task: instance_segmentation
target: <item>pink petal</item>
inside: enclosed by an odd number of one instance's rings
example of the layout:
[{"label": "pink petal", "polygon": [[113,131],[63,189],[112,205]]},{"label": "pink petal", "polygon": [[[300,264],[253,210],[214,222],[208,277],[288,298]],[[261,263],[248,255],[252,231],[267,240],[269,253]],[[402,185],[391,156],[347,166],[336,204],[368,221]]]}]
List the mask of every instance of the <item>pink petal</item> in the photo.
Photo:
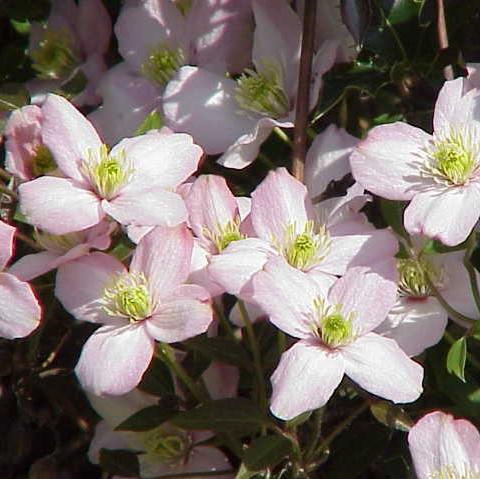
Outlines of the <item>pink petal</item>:
[{"label": "pink petal", "polygon": [[409,298],[400,298],[385,320],[375,330],[375,332],[389,338],[395,340],[402,350],[410,357],[419,355],[426,349],[433,345],[437,344],[442,338],[448,321],[448,315],[435,298],[427,298],[423,299]]},{"label": "pink petal", "polygon": [[321,194],[332,180],[340,181],[350,170],[349,157],[354,147],[358,143],[358,139],[350,135],[343,129],[331,123],[323,132],[316,136],[307,153],[305,167],[305,178],[307,188],[311,197],[315,197]]},{"label": "pink petal", "polygon": [[269,317],[270,321],[281,330],[292,336],[302,339],[312,337],[312,325],[315,320],[315,311],[314,302],[319,296],[323,298],[326,294],[316,282],[303,273],[289,266],[283,258],[278,257],[270,260],[266,263],[262,271],[258,272],[252,279],[252,300],[261,307]]},{"label": "pink petal", "polygon": [[29,284],[20,280],[13,275],[8,273],[0,273],[0,337],[12,339],[28,336],[39,324],[41,316],[41,308]]},{"label": "pink petal", "polygon": [[461,77],[454,80],[445,82],[438,95],[435,106],[433,122],[435,132],[438,132],[442,130],[448,130],[450,127],[454,112],[458,103],[463,95],[464,85],[465,79]]},{"label": "pink petal", "polygon": [[381,276],[373,272],[369,272],[366,268],[358,267],[347,270],[345,275],[336,282],[330,291],[328,296],[330,304],[342,304],[342,310],[346,315],[350,312],[354,312],[353,324],[354,330],[357,335],[362,335],[372,330],[386,318],[387,314],[395,304],[397,296],[397,286],[395,282],[386,280]]},{"label": "pink petal", "polygon": [[323,75],[329,71],[333,66],[338,55],[340,45],[335,41],[330,39],[323,42],[318,50],[314,55],[312,67],[312,76],[310,90],[310,110],[313,110],[319,101],[319,95],[323,85]]},{"label": "pink petal", "polygon": [[147,333],[144,323],[136,324],[128,324],[120,327],[116,326],[103,326],[95,331],[85,344],[75,370],[80,382],[85,389],[97,395],[109,394],[114,395],[121,395],[127,393],[137,386],[148,367],[154,351],[154,341]]},{"label": "pink petal", "polygon": [[211,256],[208,271],[214,281],[218,283],[225,288],[225,290],[231,294],[238,295],[250,280],[254,274],[261,270],[264,265],[270,257],[279,255],[267,242],[256,238],[248,238],[246,239],[233,242],[224,250],[220,254]]},{"label": "pink petal", "polygon": [[302,340],[297,343],[281,356],[280,362],[271,378],[273,390],[270,409],[275,416],[284,420],[290,420],[304,412],[318,408],[326,404],[343,378],[345,366],[341,355],[334,351],[329,350],[314,342]]},{"label": "pink petal", "polygon": [[19,189],[21,210],[31,224],[56,235],[60,235],[85,229],[99,223],[104,216],[98,197],[92,192],[78,186],[74,181],[63,178],[44,176],[20,185]]},{"label": "pink petal", "polygon": [[350,162],[354,178],[369,191],[385,198],[396,200],[410,200],[415,194],[419,185],[425,181],[420,175],[421,160],[418,158],[422,153],[425,146],[432,137],[420,129],[401,122],[378,126],[371,130],[366,139],[361,141],[350,157]]},{"label": "pink petal", "polygon": [[189,221],[192,229],[197,237],[203,238],[205,233],[205,227],[210,233],[214,233],[227,224],[233,221],[238,213],[238,208],[235,198],[228,187],[225,179],[217,175],[203,175],[195,180],[186,198],[186,203],[189,214]]},{"label": "pink petal", "polygon": [[0,220],[0,271],[3,270],[13,254],[13,244],[16,228]]},{"label": "pink petal", "polygon": [[422,394],[423,368],[419,364],[411,360],[400,348],[395,341],[372,333],[368,333],[342,348],[342,352],[345,362],[345,372],[351,379],[368,392],[396,403],[406,403],[415,401]]},{"label": "pink petal", "polygon": [[160,189],[155,185],[141,190],[134,190],[122,191],[117,197],[110,201],[102,200],[102,207],[104,211],[116,220],[123,225],[146,226],[154,226],[161,225],[173,227],[185,221],[187,217],[187,211],[183,200],[179,194],[173,192]]},{"label": "pink petal", "polygon": [[[100,449],[127,449],[131,448],[131,445],[126,434],[117,431],[113,431],[111,426],[107,422],[102,420],[96,425],[93,437],[91,439],[88,451],[88,458],[91,463],[95,464],[99,464],[100,458]],[[125,478],[117,478],[121,479]]]},{"label": "pink petal", "polygon": [[151,291],[160,299],[168,297],[175,288],[186,280],[189,274],[193,243],[193,239],[191,234],[184,224],[173,228],[157,227],[142,238],[135,251],[130,267],[130,271],[144,273],[150,285]]},{"label": "pink petal", "polygon": [[[480,183],[473,181],[464,186],[442,187],[434,188],[418,193],[413,199],[405,211],[404,221],[405,227],[410,234],[422,234],[428,237],[437,239],[449,246],[454,246],[464,241],[468,236],[478,220],[480,209]],[[448,211],[448,216],[444,213]]]},{"label": "pink petal", "polygon": [[222,363],[214,360],[201,376],[212,399],[219,399],[233,397],[237,397],[237,392],[239,380],[239,369],[235,366]]},{"label": "pink petal", "polygon": [[92,125],[72,104],[62,97],[50,93],[42,106],[43,123],[42,134],[43,142],[51,151],[58,166],[65,175],[82,183],[87,184],[80,169],[81,162],[88,158],[89,151],[97,152],[102,143],[97,133]]},{"label": "pink petal", "polygon": [[239,108],[235,98],[235,90],[236,84],[234,80],[194,67],[186,66],[181,68],[167,85],[163,97],[163,106],[166,122],[174,131],[186,132],[192,135],[196,143],[200,144],[208,155],[222,153],[242,135],[249,132],[256,123],[256,119],[238,113]]},{"label": "pink petal", "polygon": [[60,266],[57,272],[55,294],[65,309],[78,319],[95,323],[116,324],[123,321],[119,318],[109,316],[103,309],[99,300],[103,297],[104,291],[120,273],[126,272],[125,267],[116,259],[104,253],[94,252]]},{"label": "pink petal", "polygon": [[107,53],[108,48],[112,31],[111,21],[109,14],[101,0],[80,0],[78,8],[77,31],[83,45],[84,52],[88,55],[95,53],[103,54]]},{"label": "pink petal", "polygon": [[43,251],[38,253],[26,255],[21,258],[9,268],[9,272],[18,278],[23,281],[28,281],[42,275],[56,267],[55,263],[59,256],[59,254],[48,251]]},{"label": "pink petal", "polygon": [[302,231],[305,224],[308,220],[313,218],[313,212],[306,187],[287,172],[286,168],[279,168],[269,172],[267,176],[252,194],[251,218],[255,230],[258,236],[266,241],[270,241],[274,238],[281,243],[284,239],[287,226],[295,225],[298,232]]}]

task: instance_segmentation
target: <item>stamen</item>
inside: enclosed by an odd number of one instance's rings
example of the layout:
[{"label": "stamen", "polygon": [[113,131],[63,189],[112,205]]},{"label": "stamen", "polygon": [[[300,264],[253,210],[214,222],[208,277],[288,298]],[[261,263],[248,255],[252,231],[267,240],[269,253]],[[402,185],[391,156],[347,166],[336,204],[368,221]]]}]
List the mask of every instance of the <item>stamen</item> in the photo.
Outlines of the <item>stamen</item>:
[{"label": "stamen", "polygon": [[222,226],[218,224],[216,231],[211,231],[206,228],[205,227],[203,232],[204,236],[209,239],[213,242],[216,248],[218,253],[224,250],[230,243],[246,238],[246,235],[240,233],[240,226],[241,220],[238,216],[232,221],[230,221]]},{"label": "stamen", "polygon": [[437,286],[442,286],[444,279],[444,273],[442,269],[437,268],[425,259],[418,260],[412,258],[408,259],[397,259],[397,267],[400,277],[398,285],[398,291],[401,296],[420,298],[424,298],[432,295],[431,289],[428,278]]},{"label": "stamen", "polygon": [[447,466],[439,471],[429,474],[428,479],[480,479],[480,471],[474,472],[476,471],[469,471],[459,472],[452,466]]},{"label": "stamen", "polygon": [[143,75],[157,85],[162,86],[169,82],[178,69],[185,63],[185,58],[183,52],[180,48],[174,49],[165,44],[153,49],[148,57],[141,66],[141,71]]},{"label": "stamen", "polygon": [[141,440],[145,448],[146,452],[157,457],[160,462],[171,463],[184,459],[188,454],[191,445],[187,434],[183,431],[174,429],[170,430],[162,426],[156,428],[147,432],[140,433]]}]

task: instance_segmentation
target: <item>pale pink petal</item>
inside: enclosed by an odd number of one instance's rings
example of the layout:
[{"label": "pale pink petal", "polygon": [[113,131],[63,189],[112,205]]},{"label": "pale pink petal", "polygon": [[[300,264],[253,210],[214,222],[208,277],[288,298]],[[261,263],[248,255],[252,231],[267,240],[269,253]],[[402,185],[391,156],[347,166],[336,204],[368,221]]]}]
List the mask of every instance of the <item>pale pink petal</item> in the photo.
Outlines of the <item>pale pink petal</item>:
[{"label": "pale pink petal", "polygon": [[278,121],[267,117],[259,118],[257,122],[252,124],[250,129],[240,136],[227,148],[225,152],[216,162],[228,168],[239,169],[243,169],[252,163],[257,158],[262,143],[267,139],[274,127],[289,128],[293,128],[293,123],[287,120]]},{"label": "pale pink petal", "polygon": [[114,28],[115,33],[118,41],[120,54],[131,66],[136,71],[141,72],[141,66],[154,49],[167,45],[171,48],[177,48],[185,34],[185,21],[176,5],[169,0],[146,0],[141,2],[130,2],[123,7]]},{"label": "pale pink petal", "polygon": [[86,60],[79,68],[87,80],[87,83],[84,89],[71,100],[75,106],[82,106],[86,105],[91,106],[96,106],[101,102],[101,98],[97,93],[97,87],[103,76],[107,70],[107,65],[103,56],[99,53],[95,53],[89,56]]},{"label": "pale pink petal", "polygon": [[[479,472],[478,463],[478,454],[480,450],[480,434],[472,424],[464,420],[456,420],[450,415],[437,410],[421,418],[411,429],[408,436],[409,446],[418,479],[428,479],[448,469],[454,472],[460,477],[467,477],[468,473]],[[470,454],[476,451],[476,457]]]},{"label": "pale pink petal", "polygon": [[138,324],[129,324],[122,326],[103,326],[95,331],[85,344],[75,370],[80,382],[85,389],[97,395],[121,395],[127,393],[137,386],[148,367],[154,351],[154,341],[146,331],[145,324],[142,322]]},{"label": "pale pink petal", "polygon": [[[244,302],[244,305],[250,320],[253,323],[268,318],[262,308],[255,304],[254,303]],[[232,308],[229,315],[229,319],[235,326],[240,327],[244,327],[245,323],[239,308],[239,304],[237,301]]]},{"label": "pale pink petal", "polygon": [[273,414],[280,419],[289,420],[304,412],[318,408],[326,404],[343,378],[345,367],[342,355],[337,352],[323,347],[313,341],[301,340],[281,356],[280,362],[271,378],[273,390],[270,408]]},{"label": "pale pink petal", "polygon": [[314,302],[317,298],[326,296],[327,291],[322,291],[319,285],[305,274],[289,266],[283,258],[278,257],[270,260],[266,263],[262,271],[258,272],[252,279],[252,298],[265,312],[273,324],[286,333],[297,338],[307,338],[313,336],[312,326],[315,316],[315,309]]},{"label": "pale pink petal", "polygon": [[20,204],[22,212],[31,224],[56,235],[60,235],[85,229],[99,223],[103,218],[105,214],[102,210],[99,198],[91,191],[81,188],[72,180],[61,178],[44,176],[23,184],[19,186]]},{"label": "pale pink petal", "polygon": [[95,53],[104,54],[107,52],[110,41],[112,30],[111,22],[109,14],[101,0],[80,0],[78,7],[77,31],[82,43],[84,52],[88,55]]},{"label": "pale pink petal", "polygon": [[15,232],[15,227],[8,224],[1,220],[0,221],[0,271],[3,270],[10,259],[13,253],[13,244]]},{"label": "pale pink petal", "polygon": [[56,253],[48,251],[44,251],[37,253],[23,256],[10,267],[9,272],[23,281],[28,281],[46,273],[56,267],[55,264],[60,255]]},{"label": "pale pink petal", "polygon": [[345,372],[351,379],[368,392],[396,403],[406,403],[415,401],[422,392],[423,370],[422,366],[412,360],[403,352],[395,341],[372,333],[368,333],[342,348],[342,352],[345,362]]},{"label": "pale pink petal", "polygon": [[269,243],[257,238],[248,238],[246,239],[233,242],[220,254],[211,256],[208,270],[213,280],[225,288],[225,290],[231,294],[238,295],[256,272],[260,271],[269,258],[279,254],[271,247]]},{"label": "pale pink petal", "polygon": [[315,197],[321,194],[332,180],[338,181],[344,177],[350,170],[349,156],[359,140],[349,134],[343,129],[331,123],[323,132],[316,136],[307,153],[305,165],[305,180],[307,188],[311,197]]},{"label": "pale pink petal", "polygon": [[102,308],[100,300],[103,296],[105,288],[110,286],[119,274],[126,272],[126,268],[117,259],[104,253],[94,252],[60,266],[57,272],[55,294],[65,309],[78,319],[98,323],[113,323],[118,324],[124,322],[119,318],[109,316]]},{"label": "pale pink petal", "polygon": [[[131,444],[128,438],[128,434],[113,431],[111,426],[105,421],[100,421],[95,428],[94,434],[90,442],[88,453],[88,458],[91,463],[98,464],[100,460],[100,449],[121,449],[125,450],[131,448]],[[118,479],[124,479],[123,477]]]},{"label": "pale pink petal", "polygon": [[420,129],[401,122],[397,122],[378,126],[371,130],[366,138],[360,142],[350,157],[350,162],[354,178],[369,191],[385,198],[396,200],[410,200],[418,190],[418,185],[425,181],[420,175],[421,157],[424,148],[432,137]]},{"label": "pale pink petal", "polygon": [[123,138],[132,136],[148,114],[157,108],[160,101],[158,89],[146,79],[134,74],[127,64],[123,62],[114,66],[104,74],[97,88],[97,92],[103,99],[103,104],[96,110],[89,114],[88,118],[101,134],[103,139],[109,144],[115,144]]},{"label": "pale pink petal", "polygon": [[422,234],[428,237],[437,239],[449,246],[454,246],[464,241],[468,236],[478,220],[480,213],[480,183],[475,181],[463,186],[433,188],[417,194],[413,199],[405,211],[404,218],[405,227],[410,234]]},{"label": "pale pink petal", "polygon": [[205,236],[205,228],[211,233],[215,233],[227,224],[233,221],[238,213],[237,203],[224,178],[217,175],[203,175],[195,180],[186,198],[186,203],[189,214],[189,221],[192,229],[197,237],[202,238]]},{"label": "pale pink petal", "polygon": [[235,366],[222,363],[214,360],[201,376],[212,399],[219,399],[231,397],[236,397],[239,380],[239,369]]},{"label": "pale pink petal", "polygon": [[195,237],[192,253],[192,259],[190,269],[190,274],[188,280],[191,283],[197,284],[205,288],[210,294],[212,298],[225,292],[225,289],[213,280],[208,270],[210,256],[210,252],[203,247]]},{"label": "pale pink petal", "polygon": [[234,80],[195,67],[185,66],[179,70],[166,87],[163,98],[163,107],[167,125],[177,132],[186,132],[192,135],[195,142],[201,145],[207,154],[215,154],[222,153],[240,137],[250,131],[256,123],[256,119],[244,114],[239,114],[239,107],[235,99],[235,90],[236,84]]},{"label": "pale pink petal", "polygon": [[183,200],[179,194],[173,192],[160,189],[156,185],[142,190],[135,190],[123,191],[114,199],[110,201],[102,200],[102,207],[104,211],[116,220],[123,225],[146,226],[151,226],[164,225],[173,227],[185,221],[187,217],[187,211]]},{"label": "pale pink petal", "polygon": [[41,308],[29,284],[20,280],[13,275],[8,273],[0,273],[0,337],[12,339],[28,336],[39,324],[41,316]]},{"label": "pale pink petal", "polygon": [[306,222],[314,217],[307,189],[303,184],[290,175],[284,167],[269,171],[267,176],[252,194],[251,217],[254,228],[258,236],[267,241],[274,239],[281,243],[285,236],[287,227],[295,225],[298,232],[302,231]]},{"label": "pale pink petal", "polygon": [[161,299],[168,297],[175,288],[186,280],[190,272],[191,254],[193,246],[193,237],[184,224],[173,228],[157,227],[142,238],[136,249],[130,267],[130,271],[138,273],[144,273],[149,283],[151,291],[155,293]]},{"label": "pale pink petal", "polygon": [[445,125],[447,129],[446,132],[449,133],[453,129],[459,131],[464,128],[478,128],[480,126],[480,122],[478,116],[478,104],[480,93],[476,88],[472,90],[468,91],[457,101],[449,115],[449,122]]},{"label": "pale pink petal", "polygon": [[83,231],[85,244],[91,248],[99,249],[102,250],[106,249],[110,246],[111,240],[110,235],[115,232],[117,228],[117,224],[113,222],[109,222],[108,220],[105,220],[94,226],[93,227]]},{"label": "pale pink petal", "polygon": [[89,151],[98,152],[102,142],[91,123],[69,102],[64,98],[50,93],[42,106],[43,123],[42,132],[43,143],[50,149],[58,166],[65,175],[84,184],[88,184],[80,170],[81,161],[88,159]]},{"label": "pale pink petal", "polygon": [[375,330],[375,332],[389,338],[395,340],[402,350],[410,357],[419,355],[427,348],[438,343],[442,339],[448,320],[448,315],[435,298],[410,298],[404,297],[399,299],[388,315],[386,320],[381,323]]},{"label": "pale pink petal", "polygon": [[123,140],[112,149],[111,155],[114,156],[123,150],[135,173],[127,186],[121,191],[123,193],[154,186],[161,188],[175,188],[181,183],[186,180],[196,171],[203,152],[199,146],[194,144],[191,135],[174,133],[166,135],[160,132],[153,132],[133,138]]},{"label": "pale pink petal", "polygon": [[356,267],[348,270],[345,275],[336,282],[330,291],[328,297],[330,303],[342,305],[342,310],[344,314],[353,313],[353,327],[356,334],[361,335],[367,333],[375,328],[386,318],[387,314],[395,304],[397,296],[397,284],[393,281],[386,280],[381,276],[362,267]]},{"label": "pale pink petal", "polygon": [[31,170],[31,161],[35,154],[36,149],[42,142],[41,132],[42,122],[42,113],[40,108],[35,105],[27,105],[12,112],[5,126],[5,165],[7,170],[24,181],[32,178],[33,174]]},{"label": "pale pink petal", "polygon": [[473,88],[480,88],[480,63],[467,63],[466,68],[468,72],[468,75],[464,85],[465,90],[469,90]]},{"label": "pale pink petal", "polygon": [[463,95],[465,78],[461,77],[454,80],[446,81],[440,90],[436,101],[433,120],[434,130],[437,132],[450,129],[452,117],[458,103]]}]

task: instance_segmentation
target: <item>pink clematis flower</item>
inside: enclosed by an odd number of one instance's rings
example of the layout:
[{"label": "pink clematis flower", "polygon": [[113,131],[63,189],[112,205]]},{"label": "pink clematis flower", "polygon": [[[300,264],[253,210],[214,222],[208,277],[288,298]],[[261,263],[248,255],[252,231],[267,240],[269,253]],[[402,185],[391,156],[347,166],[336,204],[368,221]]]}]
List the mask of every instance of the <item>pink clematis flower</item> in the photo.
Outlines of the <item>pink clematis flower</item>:
[{"label": "pink clematis flower", "polygon": [[2,272],[13,254],[13,240],[16,229],[0,220],[0,336],[9,339],[21,338],[27,336],[38,327],[41,316],[41,308],[29,284],[19,279],[12,274],[6,272]]},{"label": "pink clematis flower", "polygon": [[438,239],[448,246],[457,245],[466,239],[480,216],[480,154],[478,148],[478,138],[480,134],[480,119],[477,112],[480,101],[479,92],[474,89],[464,94],[464,79],[460,78],[445,83],[438,96],[433,119],[434,133],[430,135],[415,127],[399,122],[375,127],[358,146],[350,158],[354,178],[367,189],[380,196],[394,200],[412,200],[405,211],[404,221],[407,231],[412,234],[419,234]]},{"label": "pink clematis flower", "polygon": [[61,235],[85,229],[99,223],[107,214],[125,225],[131,224],[145,226],[165,225],[174,226],[186,220],[187,212],[183,201],[179,194],[172,191],[195,171],[202,154],[201,148],[193,144],[190,136],[183,134],[149,134],[123,140],[109,151],[89,121],[82,116],[68,101],[56,95],[49,95],[41,109],[44,116],[42,134],[43,142],[50,150],[64,178],[45,176],[20,185],[19,190],[22,211],[33,225],[52,234]]},{"label": "pink clematis flower", "polygon": [[74,260],[88,253],[91,249],[106,250],[110,245],[111,240],[110,235],[117,227],[116,223],[104,220],[97,225],[78,232],[60,236],[53,235],[39,231],[35,232],[35,238],[38,243],[46,249],[42,252],[26,255],[21,258],[9,268],[9,272],[13,274],[22,280],[28,281],[59,267],[61,265]]},{"label": "pink clematis flower", "polygon": [[480,434],[473,424],[464,419],[455,419],[449,414],[437,410],[421,418],[409,431],[408,440],[410,450],[418,479],[474,479],[480,476]]},{"label": "pink clematis flower", "polygon": [[[250,219],[256,236],[237,241],[229,245],[221,254],[210,258],[209,272],[214,280],[223,286],[231,294],[240,295],[254,274],[261,270],[269,258],[280,256],[285,262],[322,282],[333,282],[336,276],[344,274],[347,269],[354,266],[366,266],[384,270],[387,276],[395,278],[395,266],[393,257],[397,249],[397,242],[389,230],[377,230],[367,223],[358,210],[365,203],[363,195],[354,194],[335,201],[327,200],[325,209],[321,203],[316,213],[305,186],[289,174],[285,168],[280,168],[274,171],[270,171],[266,178],[252,194],[252,199]],[[359,208],[352,211],[352,204]]]},{"label": "pink clematis flower", "polygon": [[99,80],[107,68],[104,58],[109,46],[111,33],[111,23],[109,14],[101,0],[80,0],[78,5],[72,0],[53,0],[49,18],[45,24],[34,22],[31,27],[29,53],[32,59],[33,69],[37,71],[39,79],[31,82],[27,85],[35,98],[42,99],[44,91],[53,91],[70,81],[80,74],[86,81],[86,87],[71,100],[77,105],[94,105],[98,103],[99,99],[95,92]]},{"label": "pink clematis flower", "polygon": [[[421,353],[427,348],[439,342],[443,336],[448,320],[448,314],[433,294],[428,278],[433,282],[436,288],[448,304],[461,313],[469,317],[478,318],[479,314],[472,293],[468,273],[463,264],[464,252],[460,251],[442,254],[430,255],[421,252],[422,242],[420,238],[412,238],[419,246],[413,256],[409,258],[397,259],[397,266],[399,275],[398,286],[398,298],[396,304],[389,313],[386,320],[376,328],[376,332],[397,341],[400,347],[410,356],[415,356]],[[480,276],[476,273],[479,280]]]},{"label": "pink clematis flower", "polygon": [[169,343],[181,341],[205,332],[212,320],[209,293],[198,285],[183,285],[189,274],[193,239],[184,224],[173,228],[159,227],[146,235],[137,247],[128,271],[119,261],[104,253],[94,252],[61,266],[57,272],[56,295],[67,310],[78,319],[103,324],[86,342],[76,368],[76,372],[83,386],[95,394],[121,395],[131,390],[139,383],[151,360],[156,340]]},{"label": "pink clematis flower", "polygon": [[360,386],[369,392],[397,403],[412,402],[418,398],[422,390],[423,368],[408,358],[395,341],[381,336],[372,332],[384,319],[395,302],[396,296],[395,284],[363,268],[352,268],[328,290],[279,259],[271,259],[252,280],[253,298],[269,316],[272,323],[287,334],[301,339],[282,355],[280,362],[271,379],[273,389],[270,409],[274,415],[287,421],[304,412],[321,407],[328,401],[345,374]]},{"label": "pink clematis flower", "polygon": [[[293,126],[301,37],[300,19],[285,0],[252,0],[256,27],[254,32],[253,59],[255,70],[246,69],[237,81],[203,68],[188,66],[182,67],[166,87],[163,102],[163,108],[167,125],[176,131],[189,132],[208,154],[223,154],[218,163],[230,168],[243,169],[255,160],[261,145],[276,126],[289,128]],[[330,40],[321,44],[313,61],[313,72],[311,88],[311,107],[316,104],[323,74],[330,69],[335,60],[338,43]]]}]

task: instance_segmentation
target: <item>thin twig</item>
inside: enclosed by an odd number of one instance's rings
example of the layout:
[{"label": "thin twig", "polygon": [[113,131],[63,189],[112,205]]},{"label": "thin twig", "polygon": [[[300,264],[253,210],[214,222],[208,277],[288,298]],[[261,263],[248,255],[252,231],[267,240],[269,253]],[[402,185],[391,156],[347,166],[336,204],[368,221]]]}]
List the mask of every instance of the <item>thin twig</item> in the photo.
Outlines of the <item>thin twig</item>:
[{"label": "thin twig", "polygon": [[15,192],[1,184],[0,185],[0,193],[4,194],[8,196],[14,200],[18,200],[18,196]]},{"label": "thin twig", "polygon": [[0,168],[0,178],[8,182],[9,181],[12,179],[13,175],[9,173],[5,170],[2,168]]},{"label": "thin twig", "polygon": [[[449,43],[445,17],[444,2],[443,0],[437,0],[437,29],[438,41],[440,50],[445,50],[449,48]],[[454,74],[452,65],[446,65],[443,70],[445,80],[454,80]]]},{"label": "thin twig", "polygon": [[293,146],[292,169],[293,176],[303,182],[306,150],[308,113],[309,113],[310,88],[312,68],[312,64],[314,44],[317,0],[305,0],[301,53],[297,91]]}]

